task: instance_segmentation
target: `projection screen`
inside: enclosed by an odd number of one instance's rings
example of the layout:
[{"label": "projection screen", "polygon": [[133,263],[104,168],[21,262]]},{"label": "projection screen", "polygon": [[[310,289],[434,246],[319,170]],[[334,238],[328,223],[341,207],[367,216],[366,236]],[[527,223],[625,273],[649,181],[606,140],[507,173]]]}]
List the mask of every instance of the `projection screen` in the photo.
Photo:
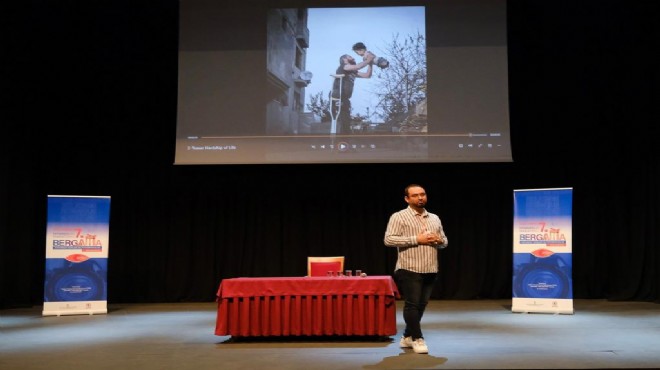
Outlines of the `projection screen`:
[{"label": "projection screen", "polygon": [[[510,143],[505,0],[393,1],[332,2],[324,1],[293,2],[281,1],[236,1],[180,0],[177,126],[175,164],[408,163],[433,162],[512,162]],[[367,51],[353,50],[356,44]]]}]

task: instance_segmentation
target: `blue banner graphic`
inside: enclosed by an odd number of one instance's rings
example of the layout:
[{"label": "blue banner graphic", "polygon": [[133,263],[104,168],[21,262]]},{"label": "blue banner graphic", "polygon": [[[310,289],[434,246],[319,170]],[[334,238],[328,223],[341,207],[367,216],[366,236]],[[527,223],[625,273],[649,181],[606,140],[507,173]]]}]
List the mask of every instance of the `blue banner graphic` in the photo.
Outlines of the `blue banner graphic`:
[{"label": "blue banner graphic", "polygon": [[64,196],[49,196],[48,201],[44,295],[44,304],[43,315],[62,315],[107,313],[107,280],[109,236],[110,197]]},{"label": "blue banner graphic", "polygon": [[572,188],[514,190],[514,227],[513,258],[513,294],[512,311],[519,312],[573,313],[572,260]]}]

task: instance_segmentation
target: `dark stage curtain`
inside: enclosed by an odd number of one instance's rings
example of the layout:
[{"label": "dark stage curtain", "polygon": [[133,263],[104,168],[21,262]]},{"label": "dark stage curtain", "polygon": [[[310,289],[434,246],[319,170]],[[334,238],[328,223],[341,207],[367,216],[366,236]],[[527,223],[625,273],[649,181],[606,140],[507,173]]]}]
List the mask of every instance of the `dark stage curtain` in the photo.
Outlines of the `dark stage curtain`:
[{"label": "dark stage curtain", "polygon": [[653,1],[607,1],[561,2],[510,1],[508,5],[510,108],[514,163],[199,166],[173,166],[177,86],[177,3],[139,1],[94,3],[71,1],[67,2],[27,2],[11,12],[14,37],[5,56],[11,61],[8,106],[3,124],[0,193],[0,308],[41,304],[43,293],[46,203],[48,194],[111,195],[109,303],[212,301],[222,278],[258,276],[304,276],[307,255],[345,255],[347,268],[360,269],[372,275],[392,274],[396,251],[383,245],[383,234],[390,214],[404,207],[403,188],[410,182],[424,185],[429,195],[428,209],[440,215],[451,243],[441,254],[441,274],[433,299],[499,299],[511,297],[513,189],[568,187],[574,188],[573,225],[574,298],[660,302],[660,247],[657,234],[660,224],[660,167],[654,127],[660,120],[657,109],[658,69],[654,53],[658,48],[658,6]]}]

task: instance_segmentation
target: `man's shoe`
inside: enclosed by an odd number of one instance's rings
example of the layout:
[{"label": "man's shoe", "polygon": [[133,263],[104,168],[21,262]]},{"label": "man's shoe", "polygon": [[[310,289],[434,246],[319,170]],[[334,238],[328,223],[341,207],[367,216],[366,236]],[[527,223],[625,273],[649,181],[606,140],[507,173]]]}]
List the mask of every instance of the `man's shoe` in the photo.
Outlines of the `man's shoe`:
[{"label": "man's shoe", "polygon": [[428,352],[428,348],[423,338],[418,338],[412,342],[412,347],[414,352],[420,354],[427,354]]},{"label": "man's shoe", "polygon": [[413,343],[412,338],[411,336],[402,336],[400,340],[399,344],[401,348],[411,348],[413,347]]}]

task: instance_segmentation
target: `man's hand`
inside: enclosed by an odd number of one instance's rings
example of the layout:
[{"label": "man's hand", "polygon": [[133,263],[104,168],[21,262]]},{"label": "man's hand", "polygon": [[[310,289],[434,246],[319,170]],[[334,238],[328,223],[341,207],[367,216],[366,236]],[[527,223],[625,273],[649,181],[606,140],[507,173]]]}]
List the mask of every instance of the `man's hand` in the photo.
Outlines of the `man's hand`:
[{"label": "man's hand", "polygon": [[437,233],[426,231],[427,232],[422,232],[416,236],[418,244],[431,245],[435,245],[442,244],[443,242],[442,238]]}]

